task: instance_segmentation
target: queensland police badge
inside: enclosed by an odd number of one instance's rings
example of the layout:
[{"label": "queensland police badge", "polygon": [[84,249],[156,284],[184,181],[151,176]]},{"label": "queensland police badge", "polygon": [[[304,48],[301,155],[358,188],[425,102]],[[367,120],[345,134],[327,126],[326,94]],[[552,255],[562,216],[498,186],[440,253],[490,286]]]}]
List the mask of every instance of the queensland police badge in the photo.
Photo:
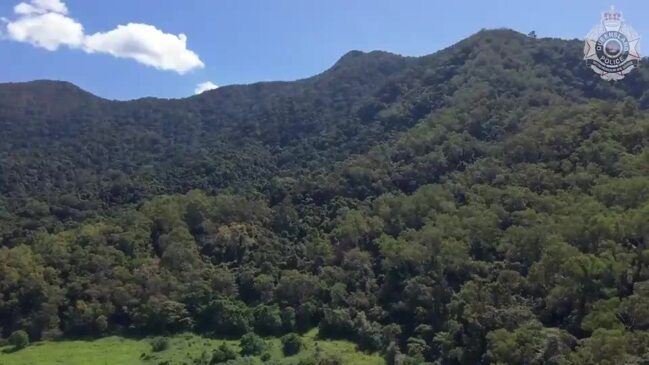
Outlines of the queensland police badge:
[{"label": "queensland police badge", "polygon": [[593,28],[587,36],[584,48],[584,58],[591,69],[603,79],[608,81],[615,80],[621,80],[636,67],[641,57],[639,51],[639,35],[631,26],[625,23],[621,12],[617,11],[612,6],[610,10],[603,13],[601,23]]}]

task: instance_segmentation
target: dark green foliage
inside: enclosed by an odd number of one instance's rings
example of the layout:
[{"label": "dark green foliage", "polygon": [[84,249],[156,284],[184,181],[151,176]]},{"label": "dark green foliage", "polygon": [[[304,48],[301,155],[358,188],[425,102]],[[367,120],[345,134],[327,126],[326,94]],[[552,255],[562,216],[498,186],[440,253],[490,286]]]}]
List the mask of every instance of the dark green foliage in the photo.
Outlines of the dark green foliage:
[{"label": "dark green foliage", "polygon": [[7,341],[8,344],[14,347],[14,349],[19,350],[24,348],[28,346],[30,342],[28,334],[24,331],[23,330],[20,330],[13,332],[9,337]]},{"label": "dark green foliage", "polygon": [[[0,85],[0,325],[3,337],[22,329],[34,340],[111,334],[160,335],[185,331],[239,338],[254,329],[260,335],[278,336],[319,326],[321,337],[355,340],[362,351],[380,351],[390,364],[640,364],[649,349],[649,69],[646,61],[619,83],[601,82],[580,60],[581,42],[531,38],[508,30],[483,31],[432,56],[408,58],[380,52],[348,54],[326,73],[299,82],[226,87],[185,100],[145,100],[115,102],[98,99],[68,84],[45,82]],[[217,349],[218,362],[234,360],[233,350]]]},{"label": "dark green foliage", "polygon": [[295,310],[291,307],[286,307],[282,309],[280,316],[281,316],[282,328],[284,332],[292,332],[296,327],[296,315]]},{"label": "dark green foliage", "polygon": [[257,356],[262,354],[266,349],[266,344],[264,340],[256,334],[253,333],[249,333],[242,336],[240,340],[240,347],[242,356]]},{"label": "dark green foliage", "polygon": [[354,333],[354,324],[347,309],[339,309],[333,310],[329,309],[325,309],[323,318],[319,325],[319,334],[325,338],[352,338]]},{"label": "dark green foliage", "polygon": [[289,333],[281,338],[283,352],[285,356],[291,356],[296,354],[300,352],[303,346],[301,338],[298,334],[294,333]]},{"label": "dark green foliage", "polygon": [[302,304],[297,307],[297,311],[295,317],[295,328],[300,332],[304,332],[311,328],[317,324],[321,316],[321,311],[317,304],[312,302],[307,302]]},{"label": "dark green foliage", "polygon": [[[272,306],[260,305],[254,309],[255,325],[255,331],[263,335],[277,335],[283,331],[283,324],[279,307],[277,306]],[[289,331],[291,326],[289,324]],[[290,319],[286,320],[290,322]]]},{"label": "dark green foliage", "polygon": [[199,314],[200,321],[198,327],[200,330],[226,336],[241,336],[250,331],[252,319],[251,310],[243,303],[238,301],[224,300],[216,300],[208,304]]},{"label": "dark green foliage", "polygon": [[383,345],[386,339],[384,339],[383,329],[379,323],[368,321],[364,312],[359,312],[354,320],[354,330],[356,333],[356,340],[358,343],[360,349],[365,351],[372,352],[383,350]]}]

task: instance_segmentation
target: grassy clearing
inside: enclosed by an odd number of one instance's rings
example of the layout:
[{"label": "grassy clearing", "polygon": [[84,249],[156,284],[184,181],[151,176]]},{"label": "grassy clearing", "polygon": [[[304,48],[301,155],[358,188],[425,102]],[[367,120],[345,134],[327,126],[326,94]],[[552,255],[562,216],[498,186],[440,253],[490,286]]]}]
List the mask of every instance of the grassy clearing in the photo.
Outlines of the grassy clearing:
[{"label": "grassy clearing", "polygon": [[[157,365],[161,364],[176,365],[193,365],[195,359],[199,359],[205,352],[209,354],[225,341],[237,351],[239,350],[239,341],[210,339],[190,334],[171,336],[169,349],[161,352],[152,352],[151,339],[127,339],[119,337],[110,337],[92,341],[68,341],[36,343],[20,351],[10,353],[10,348],[0,349],[0,365]],[[326,341],[317,339],[317,330],[313,330],[302,336],[305,348],[301,353],[287,358],[283,356],[281,341],[276,338],[267,338],[268,350],[272,359],[283,365],[296,365],[302,360],[313,358],[317,356],[339,358],[343,364],[358,365],[386,365],[379,355],[369,355],[357,351],[355,344],[345,341]],[[263,364],[257,358],[256,363]]]}]

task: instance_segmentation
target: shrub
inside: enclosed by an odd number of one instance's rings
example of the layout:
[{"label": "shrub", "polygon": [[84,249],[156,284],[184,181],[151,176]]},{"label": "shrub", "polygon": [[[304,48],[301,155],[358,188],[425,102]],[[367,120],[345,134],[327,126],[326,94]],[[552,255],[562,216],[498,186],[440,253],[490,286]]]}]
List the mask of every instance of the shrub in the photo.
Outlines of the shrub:
[{"label": "shrub", "polygon": [[266,345],[263,339],[254,333],[250,333],[243,336],[240,341],[241,355],[244,356],[255,356],[259,355],[263,353],[266,347]]},{"label": "shrub", "polygon": [[168,349],[170,344],[168,338],[164,337],[156,337],[151,341],[152,351],[155,352],[159,352],[164,351]]},{"label": "shrub", "polygon": [[21,330],[20,330],[13,332],[8,339],[8,344],[14,346],[15,349],[22,349],[28,346],[30,341],[28,335],[25,331]]},{"label": "shrub", "polygon": [[283,347],[283,352],[285,356],[289,356],[294,355],[300,352],[303,346],[302,340],[299,335],[294,333],[290,333],[282,337],[281,340]]},{"label": "shrub", "polygon": [[216,364],[236,359],[237,355],[235,351],[229,346],[225,343],[223,343],[213,352],[212,357],[210,364]]}]

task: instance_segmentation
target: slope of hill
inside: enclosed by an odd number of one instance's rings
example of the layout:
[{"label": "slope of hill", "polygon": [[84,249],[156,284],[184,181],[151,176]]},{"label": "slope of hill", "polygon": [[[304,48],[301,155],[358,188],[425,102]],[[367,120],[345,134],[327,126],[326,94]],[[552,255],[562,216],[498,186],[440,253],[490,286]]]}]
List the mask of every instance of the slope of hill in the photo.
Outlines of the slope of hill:
[{"label": "slope of hill", "polygon": [[0,85],[0,263],[0,327],[4,336],[23,328],[33,339],[121,334],[167,334],[190,330],[204,335],[237,337],[252,331],[270,337],[317,327],[322,338],[355,340],[360,351],[380,352],[389,364],[643,364],[649,351],[649,131],[649,69],[643,65],[620,83],[601,82],[580,62],[581,42],[552,39],[531,39],[510,30],[483,31],[431,56],[408,58],[382,52],[350,52],[328,71],[303,81],[225,87],[183,100],[145,99],[121,103],[97,98],[67,84],[46,82]]}]

